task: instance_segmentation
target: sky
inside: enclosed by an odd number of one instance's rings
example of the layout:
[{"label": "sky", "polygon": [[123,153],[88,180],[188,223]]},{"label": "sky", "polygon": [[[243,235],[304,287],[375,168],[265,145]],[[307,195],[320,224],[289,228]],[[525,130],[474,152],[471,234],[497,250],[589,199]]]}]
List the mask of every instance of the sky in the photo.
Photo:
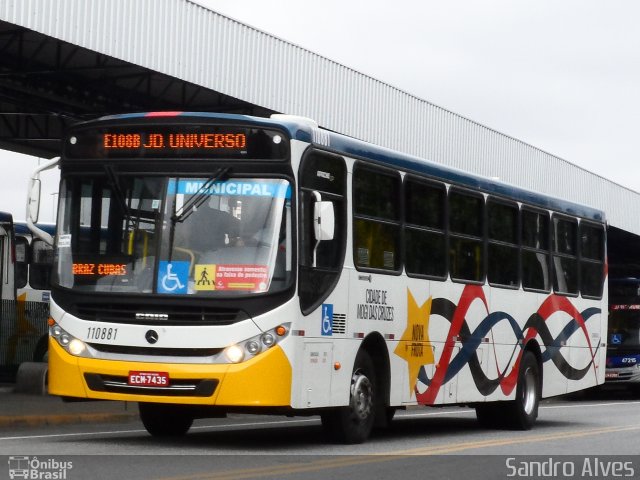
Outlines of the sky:
[{"label": "sky", "polygon": [[[326,57],[493,129],[516,138],[634,190],[640,191],[640,136],[636,132],[640,125],[640,5],[637,0],[327,0],[314,4],[299,0],[192,0],[218,12]],[[17,218],[24,218],[27,179],[38,159],[13,163],[11,187],[0,192],[0,210],[10,211]],[[54,213],[56,183],[55,171],[45,183],[41,218],[45,220]],[[15,154],[0,152],[4,157],[13,158]]]}]

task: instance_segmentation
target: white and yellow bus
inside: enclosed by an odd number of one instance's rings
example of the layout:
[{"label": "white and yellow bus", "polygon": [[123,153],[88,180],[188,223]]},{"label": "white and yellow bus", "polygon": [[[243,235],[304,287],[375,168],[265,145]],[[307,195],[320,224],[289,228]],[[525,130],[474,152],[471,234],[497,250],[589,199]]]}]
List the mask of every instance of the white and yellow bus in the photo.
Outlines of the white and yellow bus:
[{"label": "white and yellow bus", "polygon": [[[24,222],[14,222],[11,214],[0,211],[0,288],[2,296],[2,306],[0,314],[0,378],[6,381],[13,381],[21,363],[34,361],[39,362],[46,361],[49,328],[47,323],[49,316],[50,276],[53,253],[51,246],[39,239],[34,238]],[[50,224],[38,224],[42,230],[53,234],[55,226]]]},{"label": "white and yellow bus", "polygon": [[605,217],[601,211],[538,194],[382,148],[319,128],[311,120],[279,115],[269,119],[235,115],[169,112],[112,116],[74,126],[64,140],[51,300],[49,367],[49,393],[61,396],[138,402],[142,421],[152,435],[186,434],[194,418],[238,412],[320,415],[324,426],[337,440],[353,443],[365,441],[374,426],[387,424],[397,409],[415,405],[459,404],[474,407],[481,423],[528,429],[536,421],[540,399],[594,386],[604,381],[607,321]]}]

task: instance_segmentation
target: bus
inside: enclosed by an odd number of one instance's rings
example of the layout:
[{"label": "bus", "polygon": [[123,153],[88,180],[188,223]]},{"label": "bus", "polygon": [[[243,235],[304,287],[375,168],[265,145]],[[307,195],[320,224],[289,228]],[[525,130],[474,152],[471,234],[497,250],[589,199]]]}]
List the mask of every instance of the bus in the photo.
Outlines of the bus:
[{"label": "bus", "polygon": [[[483,425],[530,429],[537,418],[540,399],[603,384],[607,329],[606,220],[602,211],[564,201],[379,147],[322,128],[307,118],[277,115],[267,118],[211,113],[157,112],[110,116],[76,125],[67,132],[59,164],[61,183],[52,280],[49,355],[49,392],[58,396],[138,402],[141,420],[151,436],[185,435],[194,419],[236,412],[320,416],[324,428],[334,440],[351,444],[366,441],[375,426],[386,426],[397,410],[412,406],[465,405],[474,408]],[[29,206],[38,205],[38,188],[30,189]]]},{"label": "bus", "polygon": [[607,384],[616,385],[623,385],[635,391],[640,391],[640,278],[633,276],[612,276],[609,283],[609,328],[605,377]]},{"label": "bus", "polygon": [[[51,270],[53,261],[53,247],[43,240],[34,237],[26,222],[14,222],[16,257],[16,286],[18,322],[16,334],[23,346],[21,356],[10,361],[17,364],[27,361],[43,362],[47,360],[48,337],[48,326]],[[40,223],[36,226],[51,235],[55,235],[55,224]]]},{"label": "bus", "polygon": [[[48,340],[49,294],[49,281],[53,255],[53,248],[42,240],[33,237],[25,222],[15,222],[10,213],[0,213],[0,235],[2,239],[0,270],[2,277],[2,316],[0,320],[0,376],[6,381],[12,380],[20,364],[33,361],[40,362],[46,361]],[[42,229],[53,235],[56,225],[46,224],[37,224]]]}]

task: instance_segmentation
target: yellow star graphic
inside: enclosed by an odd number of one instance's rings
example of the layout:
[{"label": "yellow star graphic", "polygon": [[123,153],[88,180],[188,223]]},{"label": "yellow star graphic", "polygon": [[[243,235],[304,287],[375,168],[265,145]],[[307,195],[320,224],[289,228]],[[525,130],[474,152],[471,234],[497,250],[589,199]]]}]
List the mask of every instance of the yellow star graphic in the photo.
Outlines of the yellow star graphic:
[{"label": "yellow star graphic", "polygon": [[432,296],[421,306],[418,306],[410,291],[407,288],[407,297],[408,311],[407,326],[394,353],[407,361],[409,372],[409,382],[410,394],[412,394],[416,385],[419,372],[421,366],[434,363],[434,358],[428,335],[428,327],[432,301]]}]

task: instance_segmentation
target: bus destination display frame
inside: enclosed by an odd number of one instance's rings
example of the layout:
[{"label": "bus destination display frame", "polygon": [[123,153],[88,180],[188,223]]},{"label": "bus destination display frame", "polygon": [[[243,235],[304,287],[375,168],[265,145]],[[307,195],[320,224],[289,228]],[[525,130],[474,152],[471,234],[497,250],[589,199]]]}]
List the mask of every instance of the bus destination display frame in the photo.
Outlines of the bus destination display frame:
[{"label": "bus destination display frame", "polygon": [[204,124],[198,125],[174,123],[155,125],[122,125],[115,127],[86,127],[71,131],[66,138],[63,154],[70,159],[142,159],[146,158],[161,159],[189,158],[194,159],[227,159],[283,161],[287,160],[289,152],[289,140],[284,132],[273,129],[241,127],[236,125]]}]

